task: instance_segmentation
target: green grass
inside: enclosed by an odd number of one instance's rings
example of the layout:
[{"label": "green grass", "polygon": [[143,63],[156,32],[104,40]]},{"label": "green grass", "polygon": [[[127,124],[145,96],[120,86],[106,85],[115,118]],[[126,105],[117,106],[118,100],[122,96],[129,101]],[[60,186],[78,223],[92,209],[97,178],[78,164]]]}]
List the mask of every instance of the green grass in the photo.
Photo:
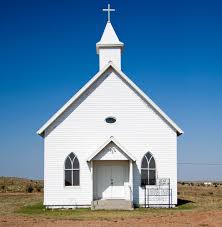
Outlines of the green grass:
[{"label": "green grass", "polygon": [[93,211],[89,209],[59,209],[46,209],[43,205],[43,193],[0,193],[0,216],[16,216],[39,217],[44,218],[63,219],[86,220],[106,220],[115,219],[138,218],[161,217],[169,215],[173,215],[179,212],[182,214],[185,212],[196,211],[205,211],[222,210],[222,187],[207,187],[197,186],[179,185],[178,192],[179,190],[179,206],[174,209],[152,209],[138,208],[132,211],[119,211],[111,210],[113,211],[99,210]]},{"label": "green grass", "polygon": [[17,210],[16,213],[23,215],[34,216],[36,216],[48,218],[66,219],[87,220],[109,220],[115,218],[125,219],[126,218],[143,218],[144,216],[148,217],[149,216],[162,216],[172,214],[179,211],[186,210],[192,210],[193,208],[193,203],[189,203],[178,206],[178,208],[174,209],[155,209],[137,208],[132,211],[114,210],[92,210],[88,208],[82,208],[71,210],[73,209],[47,209],[43,206],[42,202],[40,202],[30,205],[24,206]]},{"label": "green grass", "polygon": [[140,218],[144,217],[145,214],[147,216],[152,215],[166,215],[172,212],[171,210],[165,209],[152,209],[138,208],[133,211],[113,210],[94,210],[94,211],[88,208],[82,208],[71,210],[73,209],[53,209],[55,210],[49,209],[45,209],[45,207],[41,204],[43,203],[35,203],[37,204],[30,205],[23,207],[18,210],[17,209],[17,213],[24,215],[32,216],[36,216],[48,218],[66,219],[85,220],[109,220],[115,218],[123,219],[132,217],[133,218]]},{"label": "green grass", "polygon": [[193,202],[188,202],[190,203],[183,204],[176,207],[176,209],[181,210],[191,210],[195,209],[195,206]]}]

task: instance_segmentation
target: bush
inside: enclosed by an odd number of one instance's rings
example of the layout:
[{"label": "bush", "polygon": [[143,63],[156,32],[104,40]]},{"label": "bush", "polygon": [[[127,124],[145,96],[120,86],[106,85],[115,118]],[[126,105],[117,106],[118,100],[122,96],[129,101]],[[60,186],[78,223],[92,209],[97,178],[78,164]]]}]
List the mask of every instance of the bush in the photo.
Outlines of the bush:
[{"label": "bush", "polygon": [[1,190],[4,191],[6,187],[4,186],[6,185],[1,185]]},{"label": "bush", "polygon": [[34,189],[33,189],[32,185],[27,185],[26,188],[26,192],[31,193],[32,193]]},{"label": "bush", "polygon": [[35,187],[37,192],[41,192],[43,188],[44,187],[40,185],[36,185]]}]

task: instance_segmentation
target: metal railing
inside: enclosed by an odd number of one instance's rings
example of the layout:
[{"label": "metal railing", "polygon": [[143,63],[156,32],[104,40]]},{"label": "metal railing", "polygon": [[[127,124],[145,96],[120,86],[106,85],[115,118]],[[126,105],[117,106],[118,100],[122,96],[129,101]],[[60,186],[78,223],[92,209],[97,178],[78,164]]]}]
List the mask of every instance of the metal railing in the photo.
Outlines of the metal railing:
[{"label": "metal railing", "polygon": [[144,197],[145,199],[144,204],[145,208],[153,207],[158,206],[164,206],[171,208],[172,206],[172,190],[170,184],[170,179],[168,178],[159,178],[161,179],[157,179],[156,185],[146,185],[144,188],[144,193],[145,193]]}]

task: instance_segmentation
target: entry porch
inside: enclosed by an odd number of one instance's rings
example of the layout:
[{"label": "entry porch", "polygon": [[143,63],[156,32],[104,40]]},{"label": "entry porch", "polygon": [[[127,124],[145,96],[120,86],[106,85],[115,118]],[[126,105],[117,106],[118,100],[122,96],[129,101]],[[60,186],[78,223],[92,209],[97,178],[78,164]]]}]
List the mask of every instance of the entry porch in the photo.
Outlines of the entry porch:
[{"label": "entry porch", "polygon": [[105,143],[105,144],[88,159],[88,162],[90,162],[92,179],[92,209],[132,209],[133,205],[133,163],[136,159],[130,154],[112,137]]}]

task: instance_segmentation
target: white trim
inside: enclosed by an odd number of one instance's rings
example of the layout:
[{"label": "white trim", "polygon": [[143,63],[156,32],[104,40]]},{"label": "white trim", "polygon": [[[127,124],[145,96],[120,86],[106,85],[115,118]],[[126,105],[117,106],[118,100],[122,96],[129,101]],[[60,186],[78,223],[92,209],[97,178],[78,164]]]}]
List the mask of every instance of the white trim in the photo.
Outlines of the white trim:
[{"label": "white trim", "polygon": [[119,48],[121,49],[121,54],[123,52],[124,44],[123,43],[115,44],[107,44],[97,43],[96,46],[96,53],[99,54],[99,49],[108,48],[112,49]]},{"label": "white trim", "polygon": [[37,131],[37,134],[43,136],[44,131],[73,103],[74,102],[94,83],[110,68],[114,69],[124,81],[128,83],[152,108],[158,112],[160,116],[162,116],[171,127],[177,132],[178,136],[184,133],[182,129],[167,116],[150,98],[138,87],[117,67],[111,62],[110,62],[101,70],[84,86],[60,109]]},{"label": "white trim", "polygon": [[[140,176],[142,176],[142,171],[142,170],[146,170],[148,173],[148,177],[147,179],[149,184],[150,177],[150,172],[148,171],[153,170],[155,171],[155,185],[157,185],[157,173],[156,160],[151,152],[148,151],[143,157],[141,161]],[[147,163],[147,168],[142,168],[142,163],[144,158],[146,159]],[[155,164],[155,168],[151,168],[149,167],[151,159],[153,159]],[[148,160],[146,156],[149,153],[151,156],[149,160]],[[142,177],[140,179],[140,187],[141,185]],[[148,186],[154,186],[152,185],[148,184]]]},{"label": "white trim", "polygon": [[37,132],[37,134],[41,135],[42,137],[42,133],[58,118],[66,109],[82,95],[97,79],[109,68],[108,65],[105,67],[100,71],[84,85],[69,101],[65,103],[65,105],[61,108],[45,123]]},{"label": "white trim", "polygon": [[129,187],[130,191],[130,199],[133,203],[133,163],[130,159],[129,164],[129,177],[130,189]]},{"label": "white trim", "polygon": [[93,191],[94,187],[94,183],[93,180],[94,176],[93,172],[94,170],[94,166],[93,159],[90,164],[92,164],[90,166],[91,174],[92,188],[92,203],[94,199],[94,189]]},{"label": "white trim", "polygon": [[[67,157],[66,157],[64,162],[63,177],[63,182],[64,188],[69,187],[75,188],[78,187],[82,186],[80,184],[80,163],[78,158],[74,152],[72,152],[70,153],[69,153]],[[68,171],[66,170],[71,171],[71,175],[72,179],[71,178],[72,184],[70,185],[65,185],[66,178],[65,177],[65,171]],[[73,185],[73,171],[79,171],[79,185]],[[68,159],[68,157],[71,163],[72,167],[71,169],[67,169],[65,166],[66,164],[66,160]],[[79,164],[79,168],[77,169],[78,168],[73,168],[73,164],[75,160],[76,159],[77,159]],[[74,157],[73,161],[71,160],[70,155],[72,153],[73,153]]]},{"label": "white trim", "polygon": [[129,157],[130,160],[135,161],[136,161],[135,157],[133,157],[133,155],[126,151],[126,149],[121,146],[118,141],[117,142],[115,138],[111,136],[104,144],[100,147],[91,155],[89,157],[87,160],[87,162],[90,162],[95,156],[101,152],[103,148],[107,146],[110,142],[112,142],[118,146],[124,153],[124,154],[128,155],[126,156]]}]

